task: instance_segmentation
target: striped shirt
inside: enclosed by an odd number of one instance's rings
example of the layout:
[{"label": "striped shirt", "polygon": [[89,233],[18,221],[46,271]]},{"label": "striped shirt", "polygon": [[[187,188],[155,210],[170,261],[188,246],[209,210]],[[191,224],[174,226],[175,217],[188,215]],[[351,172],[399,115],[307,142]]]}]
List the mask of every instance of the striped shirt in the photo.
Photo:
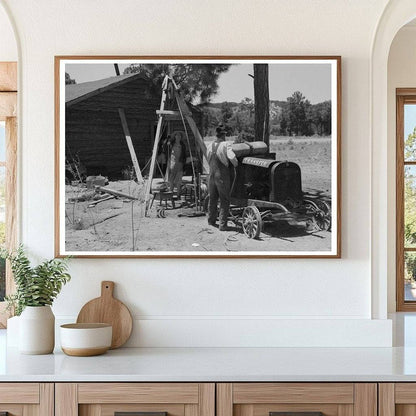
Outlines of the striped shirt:
[{"label": "striped shirt", "polygon": [[221,163],[228,167],[230,161],[235,166],[239,165],[235,154],[233,150],[230,142],[224,141],[221,142],[213,141],[211,145],[207,148],[207,158],[209,162],[213,154],[213,149],[217,146],[216,154]]}]

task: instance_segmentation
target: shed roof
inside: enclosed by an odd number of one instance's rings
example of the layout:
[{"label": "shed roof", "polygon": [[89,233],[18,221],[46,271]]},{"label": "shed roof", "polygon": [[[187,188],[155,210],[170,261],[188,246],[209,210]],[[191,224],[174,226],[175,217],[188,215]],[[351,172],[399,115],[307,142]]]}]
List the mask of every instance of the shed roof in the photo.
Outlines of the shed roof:
[{"label": "shed roof", "polygon": [[66,106],[70,106],[86,99],[92,96],[96,95],[137,78],[143,78],[147,79],[144,75],[135,73],[131,74],[128,74],[116,76],[111,77],[94,81],[81,83],[77,84],[69,84],[65,86],[65,100]]}]

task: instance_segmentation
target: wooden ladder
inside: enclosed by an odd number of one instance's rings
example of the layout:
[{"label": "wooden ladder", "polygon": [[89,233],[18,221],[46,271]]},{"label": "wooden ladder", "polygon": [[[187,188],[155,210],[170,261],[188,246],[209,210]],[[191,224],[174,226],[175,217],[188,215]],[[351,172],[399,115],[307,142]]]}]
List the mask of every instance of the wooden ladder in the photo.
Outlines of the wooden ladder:
[{"label": "wooden ladder", "polygon": [[[162,131],[162,125],[163,121],[183,120],[183,122],[187,121],[195,138],[195,141],[198,149],[202,152],[203,158],[203,171],[208,173],[207,150],[204,141],[192,116],[192,113],[189,108],[180,92],[178,87],[172,78],[168,76],[165,76],[162,86],[162,95],[160,109],[155,111],[158,116],[158,120],[153,149],[148,180],[146,185],[145,196],[145,216],[149,215],[148,214],[150,203],[150,196],[158,149]],[[174,96],[178,106],[178,110],[165,110],[167,96],[167,92],[172,84],[174,88]]]}]

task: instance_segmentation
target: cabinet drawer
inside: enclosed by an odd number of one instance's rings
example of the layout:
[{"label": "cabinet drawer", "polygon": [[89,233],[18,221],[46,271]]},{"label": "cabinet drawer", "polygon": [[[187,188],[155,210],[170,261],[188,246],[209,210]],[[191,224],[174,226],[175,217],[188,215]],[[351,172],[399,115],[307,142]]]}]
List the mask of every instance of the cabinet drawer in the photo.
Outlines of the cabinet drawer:
[{"label": "cabinet drawer", "polygon": [[211,383],[76,383],[58,383],[55,387],[56,416],[113,416],[118,413],[138,413],[142,416],[215,416],[215,384]]},{"label": "cabinet drawer", "polygon": [[9,416],[24,416],[31,415],[53,416],[54,412],[54,385],[50,383],[0,383],[0,414],[6,414]]},{"label": "cabinet drawer", "polygon": [[397,415],[402,416],[412,416],[416,415],[416,383],[379,383],[379,412],[380,416],[393,416]]},{"label": "cabinet drawer", "polygon": [[239,383],[222,383],[217,385],[217,416],[359,416],[377,416],[377,385],[373,383]]}]

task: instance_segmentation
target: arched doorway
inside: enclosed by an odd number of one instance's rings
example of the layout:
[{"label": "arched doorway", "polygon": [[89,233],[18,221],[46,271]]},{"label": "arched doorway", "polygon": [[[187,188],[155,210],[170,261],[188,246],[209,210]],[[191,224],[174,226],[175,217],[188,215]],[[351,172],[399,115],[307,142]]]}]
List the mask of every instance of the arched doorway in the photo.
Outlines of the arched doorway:
[{"label": "arched doorway", "polygon": [[380,20],[375,35],[371,55],[371,129],[372,151],[371,167],[372,183],[371,229],[372,287],[372,319],[386,319],[388,308],[387,303],[389,286],[388,286],[392,257],[396,256],[389,243],[391,231],[389,224],[394,221],[395,211],[389,208],[388,202],[391,197],[391,189],[389,189],[388,154],[389,145],[388,124],[388,56],[393,39],[400,28],[416,17],[416,3],[412,0],[393,0],[388,3]]}]

